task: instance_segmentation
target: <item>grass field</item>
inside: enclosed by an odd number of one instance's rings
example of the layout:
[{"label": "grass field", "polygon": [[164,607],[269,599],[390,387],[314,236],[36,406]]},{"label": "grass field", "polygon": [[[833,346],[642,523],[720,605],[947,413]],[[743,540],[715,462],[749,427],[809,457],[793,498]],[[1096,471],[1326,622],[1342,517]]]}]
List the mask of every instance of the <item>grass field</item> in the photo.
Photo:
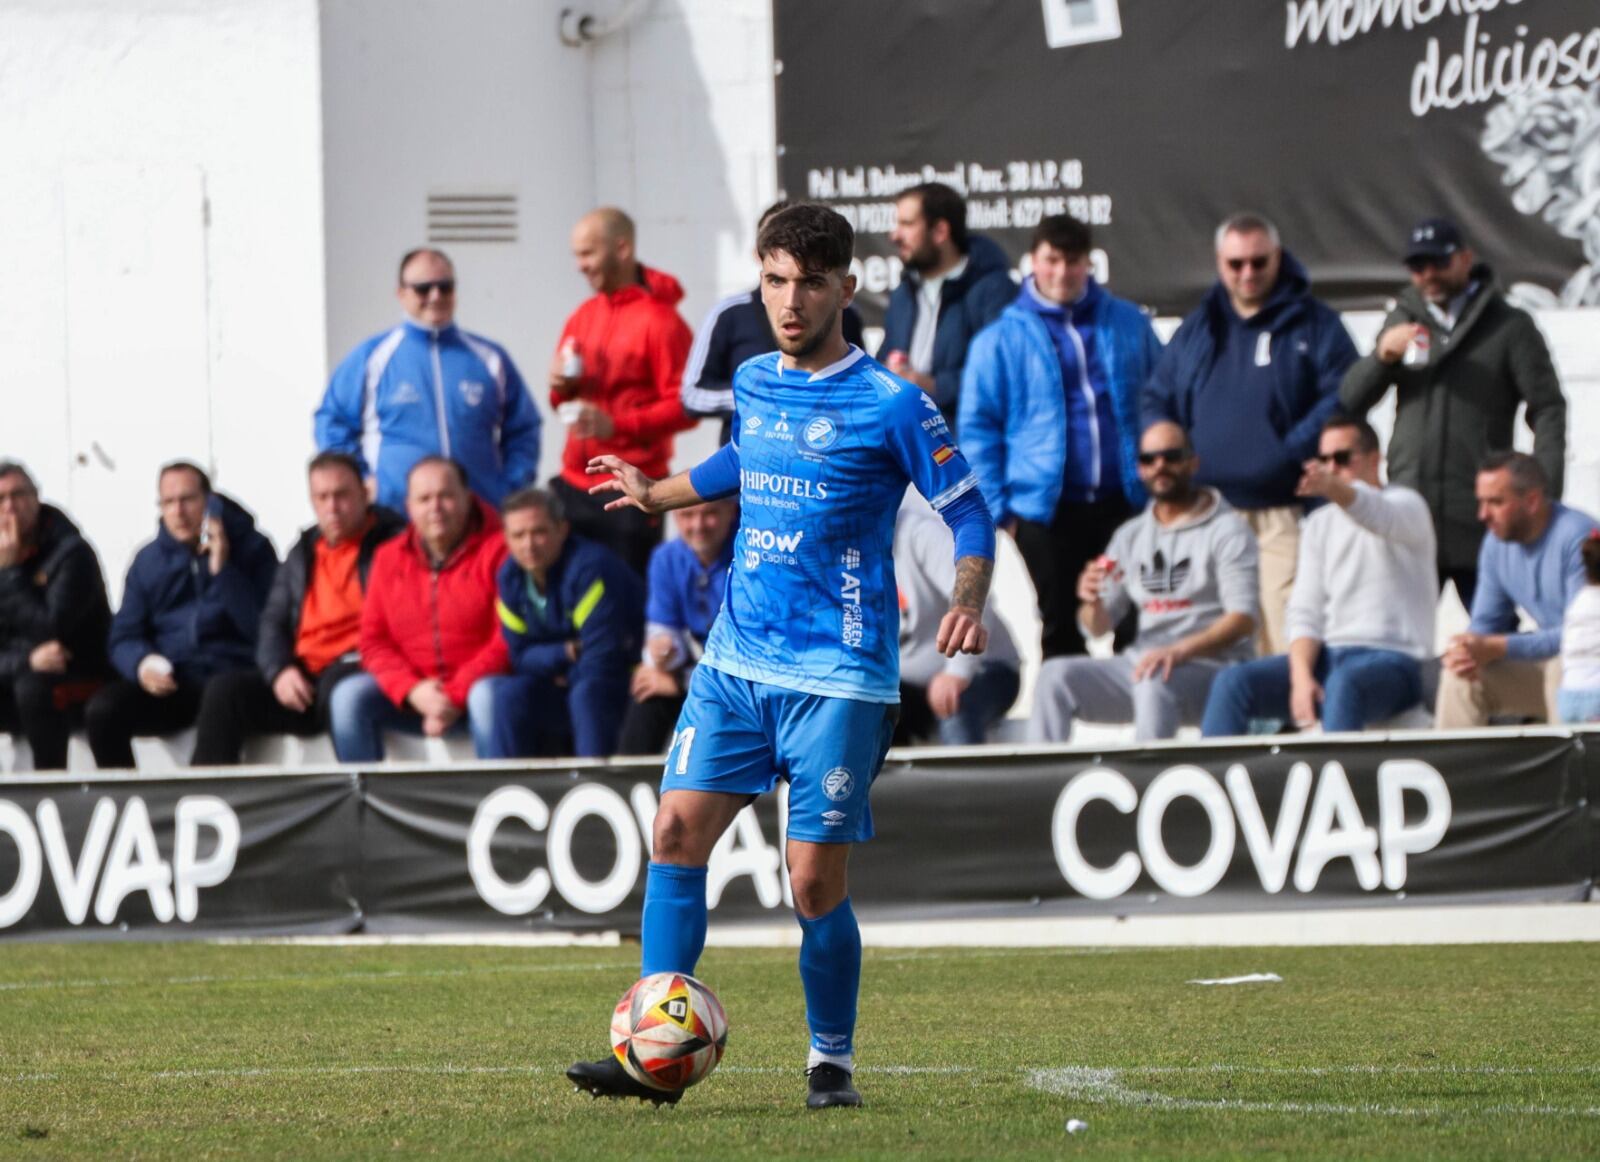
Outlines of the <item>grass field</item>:
[{"label": "grass field", "polygon": [[[859,1080],[868,1108],[810,1113],[803,1108],[803,1010],[791,951],[711,950],[700,969],[728,1006],[733,1035],[721,1070],[671,1110],[576,1096],[559,1073],[573,1058],[602,1052],[610,1004],[633,977],[634,948],[556,950],[95,944],[71,946],[0,945],[0,1157],[318,1157],[861,1158],[1600,1157],[1600,950],[1584,945],[1078,952],[1067,950],[869,950],[863,976]],[[1283,983],[1201,988],[1186,980],[1259,971],[1280,973]],[[1065,1134],[1069,1116],[1089,1122],[1086,1133]]]}]

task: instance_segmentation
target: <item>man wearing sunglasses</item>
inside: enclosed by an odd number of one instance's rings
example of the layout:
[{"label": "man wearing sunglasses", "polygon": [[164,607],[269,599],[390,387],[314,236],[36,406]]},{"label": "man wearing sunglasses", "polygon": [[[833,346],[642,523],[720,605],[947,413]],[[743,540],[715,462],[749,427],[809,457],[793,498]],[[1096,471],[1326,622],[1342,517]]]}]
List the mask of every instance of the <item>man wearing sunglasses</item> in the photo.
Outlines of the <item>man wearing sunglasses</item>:
[{"label": "man wearing sunglasses", "polygon": [[442,251],[423,248],[402,257],[396,294],[406,318],[400,324],[360,343],[336,368],[314,420],[318,451],[346,452],[360,461],[370,499],[395,511],[405,511],[408,471],[425,456],[443,456],[463,465],[471,490],[494,507],[508,493],[530,482],[538,469],[541,423],[538,411],[507,351],[487,339],[459,328],[455,322],[457,279],[452,263]]},{"label": "man wearing sunglasses", "polygon": [[1302,506],[1295,492],[1303,462],[1315,454],[1322,423],[1336,406],[1339,382],[1358,354],[1337,313],[1312,296],[1307,270],[1282,246],[1275,225],[1255,213],[1237,213],[1223,222],[1215,235],[1218,280],[1198,309],[1189,315],[1172,338],[1141,398],[1144,423],[1169,418],[1189,431],[1204,468],[1197,481],[1214,486],[1247,519],[1260,547],[1261,652],[1281,653],[1286,647],[1282,623],[1295,571]]},{"label": "man wearing sunglasses", "polygon": [[1437,589],[1434,530],[1425,502],[1413,489],[1381,483],[1382,456],[1377,434],[1366,421],[1336,413],[1323,425],[1318,456],[1306,463],[1297,494],[1329,501],[1306,519],[1287,618],[1288,654],[1257,659],[1223,673],[1212,687],[1201,730],[1207,737],[1245,734],[1251,720],[1272,719],[1308,726],[1320,720],[1326,731],[1359,731],[1422,703],[1424,663],[1432,654]]},{"label": "man wearing sunglasses", "polygon": [[1229,665],[1251,657],[1258,588],[1256,542],[1247,524],[1216,489],[1194,485],[1201,464],[1183,430],[1169,421],[1159,421],[1144,430],[1137,455],[1138,474],[1152,500],[1145,511],[1117,529],[1105,554],[1085,567],[1078,580],[1079,619],[1088,636],[1107,634],[1131,609],[1137,612],[1138,632],[1131,648],[1111,658],[1061,657],[1046,660],[1038,673],[1032,732],[1037,741],[1068,741],[1075,719],[1112,723],[1134,722],[1138,741],[1173,737],[1181,725],[1199,723],[1213,681]]},{"label": "man wearing sunglasses", "polygon": [[1362,416],[1394,386],[1398,405],[1388,448],[1390,479],[1416,489],[1428,503],[1438,537],[1437,567],[1441,581],[1452,581],[1464,606],[1472,609],[1482,533],[1475,490],[1478,462],[1487,450],[1511,448],[1518,406],[1526,404],[1526,421],[1534,433],[1533,454],[1544,470],[1552,501],[1561,495],[1565,454],[1566,404],[1546,342],[1531,316],[1505,301],[1490,267],[1479,260],[1454,223],[1440,217],[1419,221],[1409,234],[1403,257],[1411,277],[1385,321],[1373,351],[1350,367],[1339,390],[1344,409]]}]

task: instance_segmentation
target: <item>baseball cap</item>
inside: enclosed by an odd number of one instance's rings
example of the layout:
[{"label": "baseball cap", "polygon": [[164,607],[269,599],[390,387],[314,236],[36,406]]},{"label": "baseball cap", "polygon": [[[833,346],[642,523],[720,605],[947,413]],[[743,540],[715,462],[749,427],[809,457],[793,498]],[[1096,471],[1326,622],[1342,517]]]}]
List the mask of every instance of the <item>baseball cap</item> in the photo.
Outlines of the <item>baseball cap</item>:
[{"label": "baseball cap", "polygon": [[1403,260],[1408,262],[1417,258],[1447,259],[1465,246],[1456,224],[1447,219],[1435,217],[1424,219],[1416,224],[1409,233]]}]

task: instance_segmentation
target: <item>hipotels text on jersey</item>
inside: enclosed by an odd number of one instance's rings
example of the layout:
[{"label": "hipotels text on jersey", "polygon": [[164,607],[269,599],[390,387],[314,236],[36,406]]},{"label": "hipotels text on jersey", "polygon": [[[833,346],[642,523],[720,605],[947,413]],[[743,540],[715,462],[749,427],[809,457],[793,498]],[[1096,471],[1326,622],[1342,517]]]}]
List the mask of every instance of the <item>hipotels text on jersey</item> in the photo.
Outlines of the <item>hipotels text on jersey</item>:
[{"label": "hipotels text on jersey", "polygon": [[793,476],[756,470],[740,469],[741,487],[750,490],[810,500],[826,500],[828,496],[828,487],[826,483]]}]

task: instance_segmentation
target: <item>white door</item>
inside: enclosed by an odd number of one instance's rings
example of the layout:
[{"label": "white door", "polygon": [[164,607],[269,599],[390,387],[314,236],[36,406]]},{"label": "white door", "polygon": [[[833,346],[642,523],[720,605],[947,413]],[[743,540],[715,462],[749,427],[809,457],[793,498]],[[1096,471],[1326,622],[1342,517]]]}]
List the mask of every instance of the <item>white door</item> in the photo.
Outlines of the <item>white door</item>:
[{"label": "white door", "polygon": [[154,535],[157,519],[156,470],[162,462],[183,457],[210,471],[208,272],[204,175],[197,167],[97,163],[65,170],[62,183],[65,263],[66,376],[71,456],[70,511],[98,548],[115,603],[120,598],[123,576],[135,550]]}]

